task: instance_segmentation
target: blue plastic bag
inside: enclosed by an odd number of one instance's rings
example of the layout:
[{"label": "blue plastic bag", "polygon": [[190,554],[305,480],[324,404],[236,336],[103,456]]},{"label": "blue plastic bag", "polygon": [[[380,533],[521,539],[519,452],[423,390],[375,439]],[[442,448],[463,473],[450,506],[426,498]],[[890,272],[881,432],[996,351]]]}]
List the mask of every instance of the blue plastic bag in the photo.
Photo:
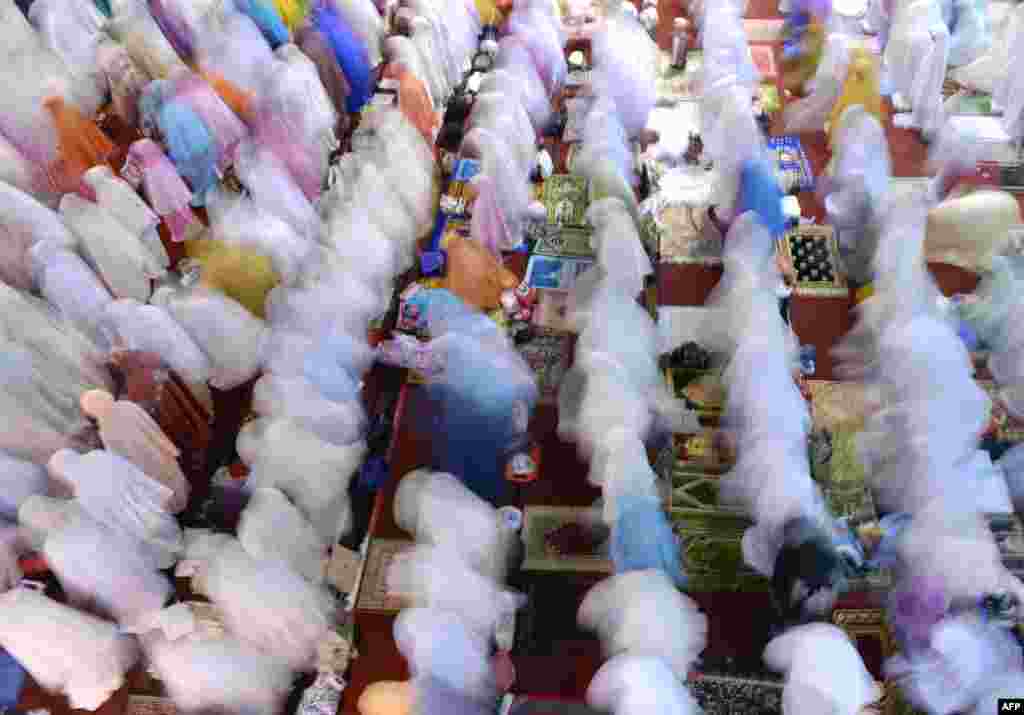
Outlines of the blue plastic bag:
[{"label": "blue plastic bag", "polygon": [[784,195],[774,171],[765,161],[752,160],[747,162],[742,169],[737,215],[750,211],[755,212],[760,223],[769,231],[773,238],[779,238],[785,233],[787,221],[783,212],[782,201]]},{"label": "blue plastic bag", "polygon": [[679,544],[658,501],[647,497],[625,497],[619,499],[617,522],[613,525],[610,551],[617,572],[654,569],[664,571],[679,588],[684,587],[687,579],[681,563]]}]

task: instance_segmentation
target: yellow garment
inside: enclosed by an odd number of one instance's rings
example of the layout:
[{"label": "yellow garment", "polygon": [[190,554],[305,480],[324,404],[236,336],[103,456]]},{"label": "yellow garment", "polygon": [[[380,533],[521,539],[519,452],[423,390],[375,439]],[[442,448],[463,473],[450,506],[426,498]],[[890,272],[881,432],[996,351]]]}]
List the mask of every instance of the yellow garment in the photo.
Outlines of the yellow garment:
[{"label": "yellow garment", "polygon": [[863,106],[866,112],[875,116],[881,124],[883,120],[882,111],[882,101],[879,89],[879,67],[878,58],[867,50],[859,47],[851,50],[851,54],[848,72],[840,96],[832,108],[828,121],[828,132],[830,145],[834,138],[833,132],[839,125],[840,118],[847,107],[858,105]]},{"label": "yellow garment", "polygon": [[280,278],[274,271],[269,258],[253,250],[210,239],[184,241],[185,255],[201,264],[201,282],[216,289],[238,302],[260,319],[265,318],[265,303],[267,295],[279,282]]},{"label": "yellow garment", "polygon": [[303,0],[274,0],[274,4],[283,21],[290,31],[293,32],[303,23],[308,13],[308,4]]},{"label": "yellow garment", "polygon": [[505,20],[505,15],[499,8],[499,0],[473,0],[482,24],[483,25],[501,26]]}]

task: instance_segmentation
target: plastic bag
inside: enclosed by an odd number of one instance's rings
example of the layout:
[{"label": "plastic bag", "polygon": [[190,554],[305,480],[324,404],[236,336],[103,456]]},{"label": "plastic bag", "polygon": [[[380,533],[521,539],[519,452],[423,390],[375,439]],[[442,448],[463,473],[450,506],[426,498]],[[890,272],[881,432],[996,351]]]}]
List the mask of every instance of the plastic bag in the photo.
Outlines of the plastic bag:
[{"label": "plastic bag", "polygon": [[752,210],[760,223],[774,239],[780,238],[786,229],[787,222],[782,210],[783,193],[779,185],[774,168],[766,160],[749,160],[741,167],[739,193],[737,199],[736,211],[739,216]]}]

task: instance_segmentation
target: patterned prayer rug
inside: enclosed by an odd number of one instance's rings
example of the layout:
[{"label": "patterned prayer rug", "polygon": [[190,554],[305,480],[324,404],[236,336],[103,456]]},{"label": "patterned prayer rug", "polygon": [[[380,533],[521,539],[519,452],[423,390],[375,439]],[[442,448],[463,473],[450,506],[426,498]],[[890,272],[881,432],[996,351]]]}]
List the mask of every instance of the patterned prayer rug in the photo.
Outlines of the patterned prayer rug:
[{"label": "patterned prayer rug", "polygon": [[561,381],[568,367],[570,353],[569,336],[565,333],[542,328],[535,328],[535,336],[526,343],[517,347],[518,351],[533,371],[536,377],[540,402],[546,404],[555,403]]},{"label": "patterned prayer rug", "polygon": [[752,522],[744,516],[719,510],[714,512],[695,509],[672,509],[669,515],[673,530],[680,542],[681,554],[684,571],[688,577],[687,590],[699,592],[734,591],[766,591],[769,586],[769,582],[744,563],[741,544],[742,535]]},{"label": "patterned prayer rug", "polygon": [[781,715],[783,684],[782,680],[758,679],[699,673],[688,680],[687,685],[703,710],[704,715]]},{"label": "patterned prayer rug", "polygon": [[585,508],[530,505],[525,508],[522,536],[526,552],[522,570],[529,571],[611,573],[613,567],[606,550],[607,534],[599,512]]},{"label": "patterned prayer rug", "polygon": [[810,405],[813,426],[809,446],[812,475],[822,488],[833,515],[856,521],[871,521],[877,517],[876,507],[865,478],[865,469],[857,457],[856,434],[864,429],[867,407],[863,387],[857,383],[810,380],[806,383],[811,396]]},{"label": "patterned prayer rug", "polygon": [[358,596],[356,600],[356,610],[384,613],[397,613],[408,605],[406,600],[389,591],[387,585],[387,571],[393,559],[403,552],[412,549],[415,545],[414,541],[401,539],[373,539],[369,546]]},{"label": "patterned prayer rug", "polygon": [[528,696],[513,696],[505,707],[501,708],[500,715],[602,715],[602,711],[593,710],[583,703],[576,701]]},{"label": "patterned prayer rug", "polygon": [[126,715],[178,715],[179,711],[170,698],[156,697],[132,694],[128,696],[128,701],[125,710]]},{"label": "patterned prayer rug", "polygon": [[722,261],[723,237],[711,221],[707,220],[707,206],[666,200],[656,196],[645,202],[641,209],[641,229],[652,243],[658,246],[659,261],[663,263],[680,264],[693,264],[707,266],[720,266]]}]

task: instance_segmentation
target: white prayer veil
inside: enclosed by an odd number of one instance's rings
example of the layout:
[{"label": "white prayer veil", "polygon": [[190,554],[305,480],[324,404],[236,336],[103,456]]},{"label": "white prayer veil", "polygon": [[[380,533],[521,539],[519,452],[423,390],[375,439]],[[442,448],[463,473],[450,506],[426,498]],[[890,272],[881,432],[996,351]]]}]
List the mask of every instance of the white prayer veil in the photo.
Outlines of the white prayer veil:
[{"label": "white prayer veil", "polygon": [[424,608],[408,608],[400,612],[394,623],[394,637],[399,650],[407,660],[413,678],[430,677],[440,681],[454,690],[473,696],[485,696],[493,693],[493,674],[488,656],[489,648],[487,637],[469,630],[456,613]]},{"label": "white prayer veil", "polygon": [[868,671],[850,638],[840,629],[830,624],[814,623],[793,628],[769,642],[764,653],[764,660],[771,669],[788,674],[783,693],[783,706],[787,715],[809,715],[813,713],[830,712],[840,715],[858,715],[862,708],[881,699],[882,692]]},{"label": "white prayer veil", "polygon": [[453,475],[414,469],[401,479],[395,495],[394,508],[396,523],[421,543],[449,548],[457,551],[466,563],[484,573],[489,573],[493,561],[498,558],[499,520],[496,510],[469,490]]},{"label": "white prayer veil", "polygon": [[180,293],[170,286],[160,287],[153,293],[152,304],[164,307],[186,331],[209,358],[211,363],[211,385],[219,389],[231,389],[251,379],[259,370],[267,335],[266,324],[237,302],[223,294],[197,284]]},{"label": "white prayer veil", "polygon": [[212,708],[263,713],[275,712],[292,686],[292,672],[286,660],[262,652],[234,638],[195,641],[185,638],[177,640],[153,639],[147,645],[147,656],[174,703],[185,711],[196,711]]},{"label": "white prayer veil", "polygon": [[100,328],[110,344],[116,349],[149,352],[160,356],[167,366],[189,383],[204,383],[210,378],[211,368],[210,360],[200,347],[166,310],[156,305],[145,305],[133,300],[109,301],[100,320]]},{"label": "white prayer veil", "polygon": [[336,402],[327,399],[306,379],[300,376],[290,377],[267,372],[255,383],[253,395],[253,409],[257,414],[272,418],[287,418],[328,443],[340,446],[356,443],[364,434],[366,418],[362,406],[358,401]]},{"label": "white prayer veil", "polygon": [[515,595],[502,589],[495,580],[471,567],[456,548],[451,545],[431,546],[420,544],[394,558],[389,565],[386,577],[389,591],[400,594],[416,606],[456,614],[467,629],[482,638],[488,638],[495,633],[499,618],[519,602]]},{"label": "white prayer veil", "polygon": [[626,654],[616,656],[605,663],[595,675],[587,690],[587,700],[589,704],[617,715],[639,715],[656,712],[663,715],[696,715],[702,711],[693,696],[682,683],[680,678],[660,658],[638,655]]},{"label": "white prayer veil", "polygon": [[32,496],[47,494],[49,478],[44,468],[37,464],[15,457],[4,452],[0,452],[0,518],[14,520],[18,519],[18,510],[24,502]]},{"label": "white prayer veil", "polygon": [[592,37],[593,76],[592,80],[595,94],[612,97],[628,136],[634,137],[646,126],[648,115],[656,103],[657,95],[655,84],[657,61],[657,49],[650,37],[637,20],[621,13],[609,18],[603,31]]},{"label": "white prayer veil", "polygon": [[[156,568],[134,540],[123,536],[88,518],[79,518],[47,535],[43,551],[47,561],[73,605],[83,606],[93,602],[114,618],[126,632],[133,632],[144,624],[153,614],[161,609],[171,592],[171,584]],[[97,561],[94,556],[99,553],[105,554],[103,561]]]},{"label": "white prayer veil", "polygon": [[[787,133],[818,131],[824,127],[833,107],[840,96],[847,77],[850,59],[851,37],[842,33],[830,33],[826,39],[822,57],[814,76],[810,81],[810,94],[787,105],[784,111],[784,126]],[[839,147],[848,146],[838,139],[833,145]]]},{"label": "white prayer veil", "polygon": [[591,241],[596,251],[598,260],[608,273],[607,279],[621,284],[621,290],[628,295],[638,295],[643,291],[645,278],[653,273],[650,260],[640,240],[633,217],[624,203],[615,197],[594,202],[587,211],[587,221],[595,228]]},{"label": "white prayer veil", "polygon": [[296,669],[306,669],[315,662],[318,644],[328,631],[331,623],[332,600],[327,593],[308,583],[288,567],[274,561],[258,561],[249,556],[237,541],[233,541],[214,554],[205,571],[205,583],[207,594],[224,616],[225,623],[233,635],[267,654],[283,659]]},{"label": "white prayer veil", "polygon": [[597,632],[606,654],[655,657],[664,662],[679,679],[684,679],[706,645],[707,631],[707,617],[699,611],[697,604],[679,591],[665,573],[658,569],[621,573],[603,580],[589,591],[581,604],[578,616],[579,625]]},{"label": "white prayer veil", "polygon": [[124,683],[124,675],[136,662],[138,655],[134,640],[121,634],[117,626],[63,605],[30,588],[19,587],[0,595],[0,645],[24,667],[38,684],[48,691],[65,693],[72,709],[98,710]]},{"label": "white prayer veil", "polygon": [[343,446],[329,444],[287,419],[261,418],[248,423],[239,434],[237,445],[239,456],[251,469],[250,484],[253,488],[276,487],[288,495],[312,523],[325,543],[335,543],[351,526],[351,509],[348,497],[349,481],[362,463],[367,445],[362,441]]},{"label": "white prayer veil", "polygon": [[247,554],[258,561],[274,562],[285,566],[312,583],[320,583],[323,579],[326,548],[319,536],[302,514],[281,491],[273,488],[263,488],[254,490],[242,515],[237,532],[239,541]]}]

